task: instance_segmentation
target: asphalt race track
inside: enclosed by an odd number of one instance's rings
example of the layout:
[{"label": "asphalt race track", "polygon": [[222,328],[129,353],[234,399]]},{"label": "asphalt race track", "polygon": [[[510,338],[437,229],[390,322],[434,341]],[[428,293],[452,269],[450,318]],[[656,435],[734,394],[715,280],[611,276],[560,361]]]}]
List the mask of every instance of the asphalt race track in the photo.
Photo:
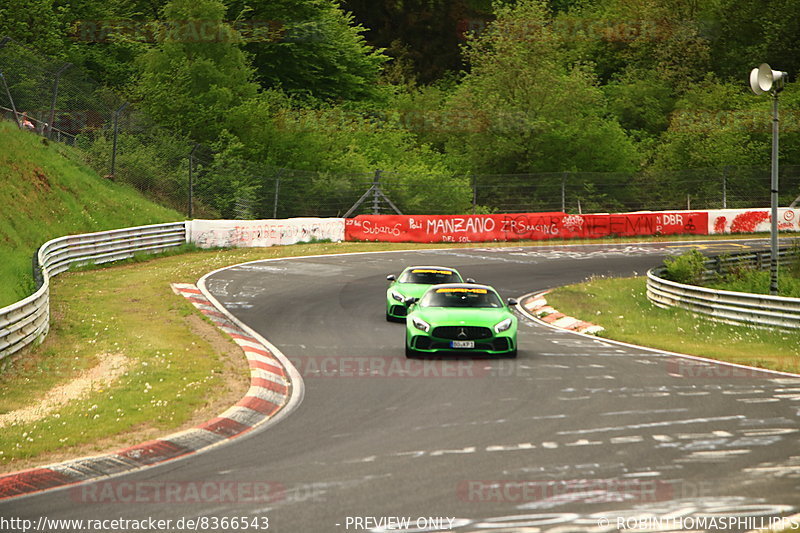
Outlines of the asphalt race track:
[{"label": "asphalt race track", "polygon": [[[384,321],[385,276],[413,263],[451,266],[510,297],[583,280],[590,275],[640,275],[669,253],[680,253],[687,245],[665,243],[424,251],[303,258],[247,264],[211,276],[207,287],[231,312],[281,349],[293,362],[305,380],[305,396],[299,408],[276,426],[205,453],[105,481],[9,500],[0,504],[0,516],[24,519],[152,519],[172,520],[166,531],[213,530],[214,521],[242,517],[259,523],[216,528],[220,531],[265,530],[283,532],[398,531],[394,516],[421,526],[412,531],[558,531],[565,532],[626,530],[651,517],[652,531],[706,530],[711,519],[726,520],[726,531],[742,531],[800,511],[800,379],[704,363],[555,330],[521,318],[517,360],[405,360],[402,325]],[[706,253],[741,250],[742,244],[709,243]],[[764,248],[766,242],[747,241],[750,246]],[[189,529],[187,519],[205,519]],[[87,530],[50,527],[47,531]],[[130,525],[106,531],[135,530]]]}]

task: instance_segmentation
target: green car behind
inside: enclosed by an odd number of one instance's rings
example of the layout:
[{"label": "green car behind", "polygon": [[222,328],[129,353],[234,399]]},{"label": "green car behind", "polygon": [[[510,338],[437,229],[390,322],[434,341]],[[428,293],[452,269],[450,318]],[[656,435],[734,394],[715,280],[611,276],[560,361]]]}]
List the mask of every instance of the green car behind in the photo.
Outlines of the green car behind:
[{"label": "green car behind", "polygon": [[437,354],[481,354],[512,357],[517,356],[517,335],[518,321],[509,306],[518,303],[513,298],[504,303],[495,289],[489,286],[459,283],[431,286],[418,301],[410,302],[406,322],[406,357],[413,357]]},{"label": "green car behind", "polygon": [[391,282],[386,292],[386,320],[401,322],[405,320],[407,309],[406,301],[410,298],[420,298],[432,285],[446,283],[460,283],[464,282],[459,272],[451,268],[436,266],[409,266],[398,276],[390,275],[386,278]]}]

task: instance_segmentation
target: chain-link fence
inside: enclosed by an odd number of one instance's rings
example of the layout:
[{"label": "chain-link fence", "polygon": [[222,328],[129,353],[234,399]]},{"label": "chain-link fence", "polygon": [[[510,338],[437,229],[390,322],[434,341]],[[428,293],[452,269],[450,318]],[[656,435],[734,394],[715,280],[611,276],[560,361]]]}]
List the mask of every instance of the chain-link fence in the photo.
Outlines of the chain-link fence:
[{"label": "chain-link fence", "polygon": [[[609,212],[648,210],[707,209],[760,207],[770,207],[770,170],[766,168],[728,166],[720,169],[706,169],[671,171],[650,170],[642,173],[602,173],[580,172],[544,173],[517,175],[479,175],[472,178],[476,210],[484,207],[509,212],[542,211],[564,211],[572,213]],[[788,206],[796,202],[800,189],[800,165],[785,165],[780,168],[780,205]]]},{"label": "chain-link fence", "polygon": [[[560,172],[510,175],[479,175],[405,174],[383,169],[367,173],[324,172],[279,168],[214,153],[209,147],[192,143],[189,139],[159,126],[157,122],[110,90],[93,81],[83,70],[62,60],[43,56],[8,38],[0,38],[0,111],[6,119],[49,139],[69,144],[101,175],[132,186],[154,200],[179,210],[191,218],[283,218],[299,216],[340,216],[370,213],[439,214],[502,212],[565,211],[571,213],[758,207],[769,207],[769,169],[730,167],[718,169],[621,173]],[[800,190],[800,166],[781,166],[780,205],[793,205]]]}]

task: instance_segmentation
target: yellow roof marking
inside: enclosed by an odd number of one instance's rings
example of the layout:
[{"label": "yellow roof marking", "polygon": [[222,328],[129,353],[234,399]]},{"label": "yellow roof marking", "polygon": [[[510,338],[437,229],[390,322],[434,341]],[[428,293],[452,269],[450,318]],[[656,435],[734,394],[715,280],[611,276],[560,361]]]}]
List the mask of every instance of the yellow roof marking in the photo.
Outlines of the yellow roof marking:
[{"label": "yellow roof marking", "polygon": [[446,293],[450,292],[457,293],[468,293],[485,294],[489,293],[487,289],[473,288],[440,288],[435,291],[438,293]]}]

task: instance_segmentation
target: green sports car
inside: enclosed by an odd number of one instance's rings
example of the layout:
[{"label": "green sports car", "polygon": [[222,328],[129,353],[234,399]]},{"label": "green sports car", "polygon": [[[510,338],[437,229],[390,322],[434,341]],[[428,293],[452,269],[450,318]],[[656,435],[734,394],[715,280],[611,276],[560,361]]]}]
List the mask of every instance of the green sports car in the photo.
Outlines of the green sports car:
[{"label": "green sports car", "polygon": [[[459,272],[451,268],[436,266],[412,266],[407,268],[398,276],[390,275],[386,278],[391,282],[386,292],[386,321],[404,321],[407,313],[407,299],[412,298],[420,298],[432,285],[446,283],[460,283],[464,282]],[[469,278],[467,282],[473,282]]]},{"label": "green sports car", "polygon": [[505,304],[495,289],[489,286],[459,283],[440,285],[429,288],[421,298],[411,300],[406,320],[406,357],[412,357],[442,353],[470,354],[475,353],[512,357],[517,356],[517,319],[509,307],[518,303],[512,298]]}]

